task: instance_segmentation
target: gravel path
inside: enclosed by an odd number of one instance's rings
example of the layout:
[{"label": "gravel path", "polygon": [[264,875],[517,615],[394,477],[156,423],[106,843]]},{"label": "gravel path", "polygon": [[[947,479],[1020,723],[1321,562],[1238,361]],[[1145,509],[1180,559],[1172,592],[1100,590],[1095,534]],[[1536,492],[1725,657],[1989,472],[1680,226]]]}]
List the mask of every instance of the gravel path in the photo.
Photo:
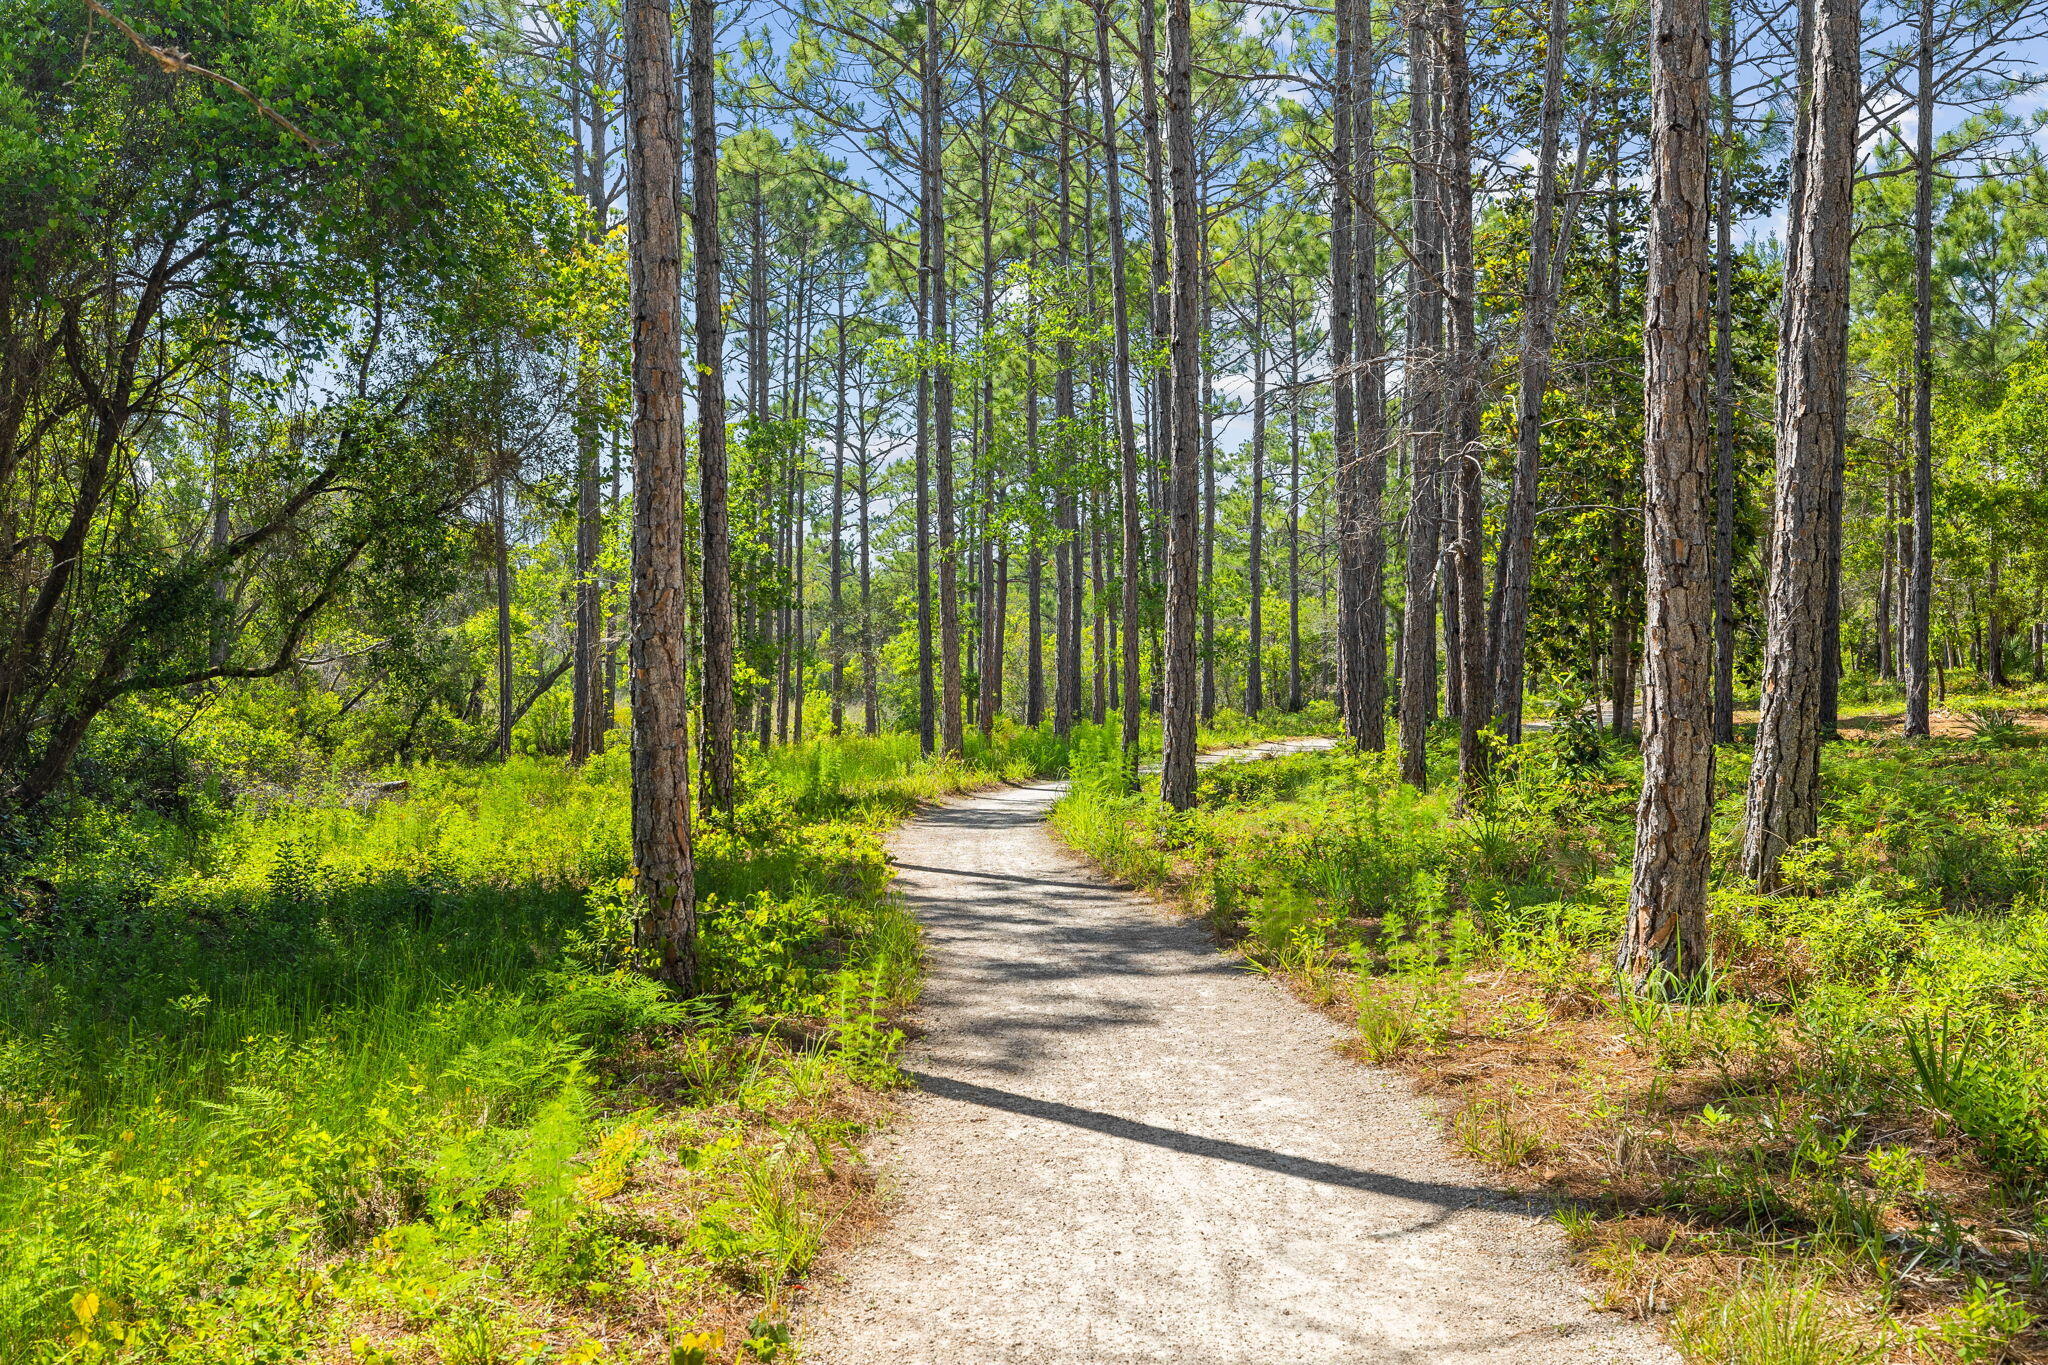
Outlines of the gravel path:
[{"label": "gravel path", "polygon": [[1337,1362],[1673,1362],[1651,1330],[1591,1310],[1552,1221],[1487,1187],[1479,1173],[1447,1154],[1427,1108],[1400,1079],[1332,1055],[1343,1031],[1213,946],[1206,933],[1141,896],[1117,889],[1054,840],[1043,823],[1057,784],[999,790],[948,805],[905,826],[892,841],[899,889],[927,929],[931,969],[920,1016],[929,1033],[905,1057],[922,1088],[871,1154],[899,1205],[885,1234],[820,1276],[798,1316],[805,1359],[820,1365],[1153,1365],[1333,1365]]}]

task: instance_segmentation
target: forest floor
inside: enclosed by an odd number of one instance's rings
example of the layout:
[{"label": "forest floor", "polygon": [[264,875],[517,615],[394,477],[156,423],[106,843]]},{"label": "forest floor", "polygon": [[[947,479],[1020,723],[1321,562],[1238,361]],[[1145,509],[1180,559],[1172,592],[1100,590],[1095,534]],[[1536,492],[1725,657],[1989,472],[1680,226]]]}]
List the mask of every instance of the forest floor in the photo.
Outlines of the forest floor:
[{"label": "forest floor", "polygon": [[[924,1034],[902,1060],[921,1087],[870,1155],[897,1204],[886,1233],[819,1271],[797,1321],[808,1358],[837,1365],[976,1362],[1563,1361],[1673,1360],[1651,1328],[1593,1310],[1544,1205],[1504,1193],[1446,1150],[1431,1106],[1403,1080],[1338,1055],[1349,1034],[1155,901],[1116,886],[1056,840],[1045,821],[1064,784],[1035,784],[958,800],[905,826],[891,840],[897,891],[926,929],[930,971],[918,1018]],[[1235,758],[1314,746],[1309,741],[1268,745]]]}]

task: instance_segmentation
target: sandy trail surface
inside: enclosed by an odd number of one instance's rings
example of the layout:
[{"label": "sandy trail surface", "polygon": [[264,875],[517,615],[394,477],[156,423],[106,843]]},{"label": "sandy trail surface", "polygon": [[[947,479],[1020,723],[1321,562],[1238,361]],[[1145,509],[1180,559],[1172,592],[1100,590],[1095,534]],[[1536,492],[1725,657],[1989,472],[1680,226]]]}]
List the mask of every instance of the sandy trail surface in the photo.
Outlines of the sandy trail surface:
[{"label": "sandy trail surface", "polygon": [[1447,1154],[1429,1107],[1400,1079],[1335,1055],[1342,1030],[1214,946],[1204,930],[1107,881],[1054,838],[1043,823],[1060,787],[1047,784],[994,791],[947,805],[905,826],[892,841],[899,890],[927,929],[931,970],[920,1013],[927,1035],[904,1058],[921,1089],[870,1153],[898,1205],[883,1234],[819,1274],[797,1316],[804,1358],[816,1365],[1109,1365],[1113,1363],[1566,1362],[1676,1361],[1649,1329],[1594,1310],[1541,1209],[1491,1190],[1477,1171]]}]

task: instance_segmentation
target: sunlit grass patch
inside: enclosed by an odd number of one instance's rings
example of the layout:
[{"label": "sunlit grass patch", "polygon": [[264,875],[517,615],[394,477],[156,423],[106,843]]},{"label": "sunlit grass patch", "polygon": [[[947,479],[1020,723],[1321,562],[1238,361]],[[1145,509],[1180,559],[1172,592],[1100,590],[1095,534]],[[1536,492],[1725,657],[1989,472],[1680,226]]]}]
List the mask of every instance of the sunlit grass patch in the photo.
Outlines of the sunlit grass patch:
[{"label": "sunlit grass patch", "polygon": [[700,826],[699,869],[706,998],[679,1002],[628,967],[623,930],[631,899],[626,754],[608,753],[580,770],[530,757],[493,767],[415,767],[364,791],[276,793],[182,833],[147,817],[81,813],[51,838],[29,885],[44,885],[0,948],[0,1361],[346,1359],[369,1361],[665,1360],[688,1339],[707,1361],[787,1353],[786,1299],[835,1232],[871,1222],[876,1198],[858,1149],[896,1084],[894,1015],[915,997],[922,951],[916,926],[889,900],[880,833],[918,803],[1027,769],[923,761],[913,736],[818,742],[747,759],[741,812]]},{"label": "sunlit grass patch", "polygon": [[[1679,1000],[1640,999],[1616,989],[1608,958],[1623,915],[1637,767],[1628,744],[1555,726],[1509,754],[1492,789],[1461,812],[1445,793],[1415,794],[1378,758],[1315,754],[1204,775],[1197,810],[1173,814],[1145,797],[1082,785],[1055,815],[1068,840],[1119,875],[1174,896],[1253,963],[1352,1026],[1359,1058],[1400,1068],[1447,1104],[1446,1138],[1514,1183],[1573,1198],[1573,1239],[1617,1309],[1673,1319],[1675,1338],[1696,1360],[2022,1360],[2048,1352],[2048,888],[2048,753],[2023,736],[1842,743],[1826,752],[1823,838],[1791,857],[1793,893],[1764,899],[1723,871],[1711,898],[1714,970]],[[1744,755],[1724,754],[1716,848],[1732,856]],[[1433,737],[1434,770],[1450,771],[1450,735]]]}]

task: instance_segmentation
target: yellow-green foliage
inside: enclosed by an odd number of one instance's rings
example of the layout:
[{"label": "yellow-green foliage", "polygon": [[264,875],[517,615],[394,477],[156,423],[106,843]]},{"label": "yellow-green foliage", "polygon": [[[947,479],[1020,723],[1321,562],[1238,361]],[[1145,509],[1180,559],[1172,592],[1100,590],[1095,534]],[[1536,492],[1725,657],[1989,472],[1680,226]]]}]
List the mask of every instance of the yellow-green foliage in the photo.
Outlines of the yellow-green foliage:
[{"label": "yellow-green foliage", "polygon": [[[2042,1309],[2048,1282],[2048,944],[2048,753],[2018,727],[1938,742],[1831,745],[1826,755],[1823,837],[1788,858],[1789,894],[1760,898],[1732,869],[1745,755],[1723,752],[1710,926],[1715,968],[1682,1000],[1645,999],[1616,991],[1607,964],[1623,913],[1638,768],[1632,751],[1583,727],[1559,726],[1502,755],[1499,781],[1461,810],[1446,792],[1415,793],[1380,758],[1331,753],[1219,768],[1202,775],[1197,809],[1179,814],[1108,782],[1081,782],[1055,815],[1067,838],[1125,878],[1178,890],[1259,964],[1283,971],[1324,1004],[1354,1003],[1361,1050],[1376,1061],[1444,1046],[1453,1024],[1503,1037],[1546,1029],[1552,1008],[1611,1026],[1659,1073],[1633,1102],[1649,1105],[1660,1155],[1634,1206],[1702,1231],[1708,1243],[1798,1260],[1795,1278],[1759,1270],[1716,1307],[1693,1307],[1681,1327],[1701,1359],[1857,1359],[1863,1346],[1814,1331],[1796,1332],[1813,1354],[1778,1353],[1786,1320],[1830,1313],[1813,1285],[1834,1275],[1883,1290],[1909,1267],[1946,1296],[1948,1318],[1898,1327],[1897,1341],[1938,1341],[1959,1357],[1990,1359]],[[1522,1165],[1536,1143],[1498,1094],[1469,1108],[1456,1131],[1467,1147],[1500,1165]],[[1613,1178],[1635,1178],[1633,1121],[1587,1085],[1584,1141],[1614,1146]],[[1680,1075],[1715,1096],[1667,1114],[1661,1088]],[[1431,752],[1435,772],[1452,771],[1447,734]],[[1699,1152],[1678,1146],[1671,1125],[1699,1130]],[[1934,1181],[1917,1150],[1954,1163]],[[1988,1225],[2001,1249],[1969,1250]],[[1565,1067],[1599,1064],[1574,1052]],[[1511,978],[1503,1002],[1486,994]]]},{"label": "yellow-green foliage", "polygon": [[[850,1136],[829,1124],[762,1147],[748,1118],[818,1094],[833,1074],[887,1083],[896,1035],[880,1014],[915,990],[917,931],[887,900],[879,831],[918,800],[988,778],[984,768],[919,761],[914,738],[814,744],[750,760],[738,819],[702,828],[699,867],[709,999],[685,1006],[622,965],[621,930],[629,893],[627,755],[613,751],[580,770],[524,757],[501,767],[421,767],[390,775],[409,786],[258,799],[198,819],[80,806],[45,840],[0,942],[0,1361],[125,1359],[207,1361],[297,1358],[367,1315],[456,1358],[509,1359],[521,1326],[488,1304],[597,1302],[657,1272],[702,1286],[720,1274],[765,1296],[813,1255],[821,1229],[797,1181]],[[657,1139],[686,1166],[709,1203],[665,1269],[603,1230],[594,1201],[618,1192],[646,1144]],[[606,1058],[653,1042],[680,1077],[683,1107],[624,1117],[611,1097]],[[751,1022],[790,1013],[825,1017],[832,1051],[789,1057]],[[390,1353],[382,1337],[356,1354]]]}]

